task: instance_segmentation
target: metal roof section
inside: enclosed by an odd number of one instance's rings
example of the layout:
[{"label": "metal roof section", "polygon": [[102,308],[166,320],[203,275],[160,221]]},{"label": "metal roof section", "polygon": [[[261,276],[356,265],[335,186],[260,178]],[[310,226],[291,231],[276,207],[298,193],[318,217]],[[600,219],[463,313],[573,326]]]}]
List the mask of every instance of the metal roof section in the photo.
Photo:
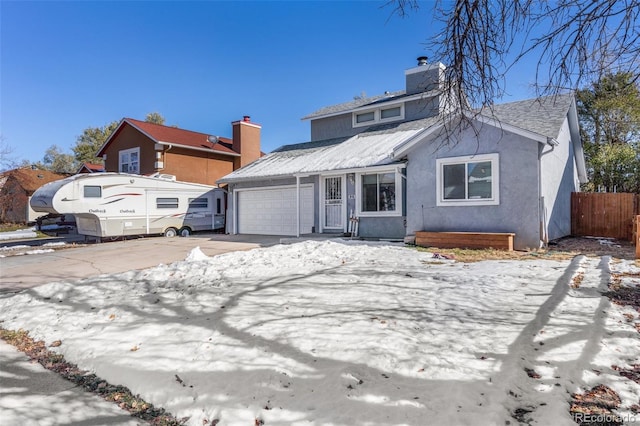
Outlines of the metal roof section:
[{"label": "metal roof section", "polygon": [[417,123],[409,122],[392,125],[386,125],[376,126],[360,134],[344,139],[335,139],[285,146],[222,178],[218,182],[223,183],[261,178],[268,178],[285,177],[300,174],[309,174],[370,167],[388,164],[395,162],[391,155],[395,146],[423,131],[427,120],[417,120]]}]

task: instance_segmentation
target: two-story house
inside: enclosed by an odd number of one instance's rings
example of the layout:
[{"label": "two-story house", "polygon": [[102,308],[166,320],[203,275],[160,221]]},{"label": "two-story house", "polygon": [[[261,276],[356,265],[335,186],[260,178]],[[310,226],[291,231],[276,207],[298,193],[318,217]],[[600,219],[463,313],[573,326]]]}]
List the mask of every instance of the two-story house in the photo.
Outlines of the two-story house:
[{"label": "two-story house", "polygon": [[346,232],[352,218],[357,218],[360,237],[401,239],[422,230],[443,231],[515,232],[515,249],[536,248],[543,243],[570,233],[570,196],[586,178],[584,159],[579,133],[575,99],[571,94],[550,98],[524,100],[495,106],[492,111],[474,111],[472,122],[457,127],[450,124],[460,116],[448,106],[444,82],[445,66],[439,63],[429,64],[422,56],[417,66],[406,70],[404,90],[325,107],[303,118],[310,121],[311,141],[282,147],[252,163],[223,177],[217,182],[228,184],[230,213],[227,218],[229,233],[289,235]]},{"label": "two-story house", "polygon": [[249,115],[240,120],[232,122],[232,138],[221,137],[174,127],[156,124],[125,117],[99,150],[97,156],[103,158],[105,171],[150,175],[158,173],[173,175],[180,181],[214,185],[218,179],[261,157],[260,144],[261,125],[251,122]]}]

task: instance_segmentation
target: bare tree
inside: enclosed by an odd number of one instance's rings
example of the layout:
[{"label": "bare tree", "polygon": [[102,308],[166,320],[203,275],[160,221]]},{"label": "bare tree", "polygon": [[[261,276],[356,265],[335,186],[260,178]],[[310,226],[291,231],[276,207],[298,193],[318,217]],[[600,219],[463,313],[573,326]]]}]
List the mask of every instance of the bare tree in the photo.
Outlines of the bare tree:
[{"label": "bare tree", "polygon": [[4,137],[0,134],[0,172],[13,167],[16,163],[15,159],[12,156],[14,149],[9,145],[7,143]]},{"label": "bare tree", "polygon": [[[442,23],[441,30],[425,44],[431,55],[446,65],[450,93],[459,101],[474,107],[491,107],[495,99],[504,95],[506,72],[516,63],[532,58],[536,64],[536,93],[540,96],[557,94],[568,89],[575,89],[600,77],[607,72],[634,72],[640,61],[640,33],[636,23],[640,14],[640,0],[559,0],[552,2],[533,0],[438,0],[432,4],[435,18]],[[419,0],[392,0],[388,2],[401,17],[423,6]]]}]

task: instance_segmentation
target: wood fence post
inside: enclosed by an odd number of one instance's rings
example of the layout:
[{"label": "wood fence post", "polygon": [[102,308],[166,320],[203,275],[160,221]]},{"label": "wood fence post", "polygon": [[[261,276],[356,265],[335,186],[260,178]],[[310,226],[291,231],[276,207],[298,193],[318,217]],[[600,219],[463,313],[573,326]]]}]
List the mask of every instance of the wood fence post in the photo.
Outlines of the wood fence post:
[{"label": "wood fence post", "polygon": [[634,237],[635,241],[635,258],[638,259],[640,258],[640,215],[635,216],[635,232]]}]

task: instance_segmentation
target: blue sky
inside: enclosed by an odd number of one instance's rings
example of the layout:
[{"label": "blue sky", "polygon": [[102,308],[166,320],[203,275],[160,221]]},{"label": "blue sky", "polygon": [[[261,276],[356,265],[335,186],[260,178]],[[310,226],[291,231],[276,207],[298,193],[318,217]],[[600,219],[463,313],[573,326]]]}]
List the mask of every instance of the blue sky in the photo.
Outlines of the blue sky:
[{"label": "blue sky", "polygon": [[[416,66],[416,56],[430,55],[423,43],[435,31],[436,23],[431,19],[432,5],[429,1],[407,18],[392,17],[392,9],[384,6],[387,1],[260,1],[216,1],[200,2],[154,1],[103,2],[97,1],[2,1],[0,5],[0,133],[16,160],[39,161],[49,146],[56,144],[69,154],[77,138],[86,127],[98,127],[125,117],[144,119],[148,112],[160,112],[168,124],[195,131],[223,136],[231,136],[230,123],[247,115],[262,126],[262,150],[268,152],[282,145],[307,141],[310,136],[309,124],[302,117],[324,106],[348,101],[361,94],[373,95],[404,89],[404,70]],[[514,100],[530,96],[527,85],[532,76],[521,75],[515,70],[508,89]]]}]

